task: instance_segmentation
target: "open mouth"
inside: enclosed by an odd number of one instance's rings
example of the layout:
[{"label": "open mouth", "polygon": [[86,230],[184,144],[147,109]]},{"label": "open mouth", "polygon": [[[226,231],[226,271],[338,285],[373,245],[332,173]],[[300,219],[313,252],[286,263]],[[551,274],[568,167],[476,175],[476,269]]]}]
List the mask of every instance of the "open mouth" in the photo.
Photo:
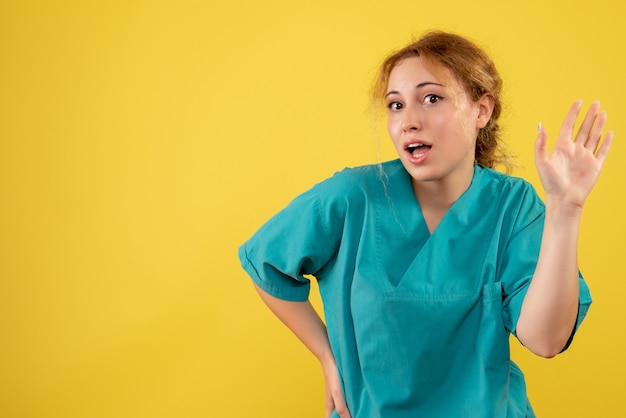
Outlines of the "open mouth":
[{"label": "open mouth", "polygon": [[408,152],[414,156],[416,156],[426,152],[431,149],[431,146],[423,144],[417,143],[413,143],[415,144],[409,144],[406,149],[407,151]]}]

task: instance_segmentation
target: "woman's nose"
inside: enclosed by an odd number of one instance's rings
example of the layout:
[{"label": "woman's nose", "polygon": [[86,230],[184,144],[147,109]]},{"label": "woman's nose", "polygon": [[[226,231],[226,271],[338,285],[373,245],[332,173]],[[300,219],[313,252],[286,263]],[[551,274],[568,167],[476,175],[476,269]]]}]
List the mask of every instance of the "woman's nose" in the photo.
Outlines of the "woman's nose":
[{"label": "woman's nose", "polygon": [[405,131],[420,131],[422,128],[422,124],[418,112],[414,111],[408,111],[404,113],[402,123],[402,129]]}]

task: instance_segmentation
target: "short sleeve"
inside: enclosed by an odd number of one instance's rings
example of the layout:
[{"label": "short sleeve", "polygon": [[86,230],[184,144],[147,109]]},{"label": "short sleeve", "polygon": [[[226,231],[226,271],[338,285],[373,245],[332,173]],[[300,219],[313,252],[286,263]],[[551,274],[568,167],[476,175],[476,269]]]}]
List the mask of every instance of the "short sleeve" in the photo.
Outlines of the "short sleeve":
[{"label": "short sleeve", "polygon": [[[506,328],[515,335],[522,304],[534,273],[539,255],[545,216],[545,206],[531,186],[527,184],[519,198],[520,203],[517,211],[510,215],[514,217],[512,232],[501,257],[500,272],[500,278],[503,288],[503,317]],[[579,309],[576,324],[571,337],[565,348],[571,343],[573,336],[585,317],[592,301],[589,289],[581,273],[579,271]]]},{"label": "short sleeve", "polygon": [[[328,207],[333,205],[333,198],[327,195],[329,179],[316,185],[311,189],[297,197],[286,207],[274,216],[265,224],[246,242],[239,249],[239,257],[243,268],[260,288],[277,298],[292,301],[306,301],[310,291],[310,282],[305,276],[314,275],[319,271],[335,256],[341,237],[342,210]],[[340,226],[333,229],[329,220],[329,214],[333,215],[334,223]],[[324,200],[320,199],[324,188]]]}]

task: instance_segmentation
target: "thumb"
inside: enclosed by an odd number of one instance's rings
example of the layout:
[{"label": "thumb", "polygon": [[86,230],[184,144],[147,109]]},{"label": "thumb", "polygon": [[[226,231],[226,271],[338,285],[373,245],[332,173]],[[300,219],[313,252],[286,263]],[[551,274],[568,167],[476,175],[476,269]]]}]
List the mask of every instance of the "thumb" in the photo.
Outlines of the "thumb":
[{"label": "thumb", "polygon": [[535,141],[535,161],[537,166],[542,165],[546,161],[548,157],[547,148],[547,133],[541,122],[539,122],[538,127],[538,135]]}]

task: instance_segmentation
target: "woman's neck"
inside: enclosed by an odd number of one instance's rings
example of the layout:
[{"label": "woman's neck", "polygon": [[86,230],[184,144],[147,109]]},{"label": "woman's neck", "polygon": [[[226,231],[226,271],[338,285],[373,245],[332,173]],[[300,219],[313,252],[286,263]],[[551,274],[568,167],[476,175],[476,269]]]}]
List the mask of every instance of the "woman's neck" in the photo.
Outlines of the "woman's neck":
[{"label": "woman's neck", "polygon": [[431,233],[435,230],[441,220],[448,210],[469,187],[472,181],[473,175],[473,166],[472,168],[472,175],[461,177],[455,181],[448,178],[440,179],[442,180],[422,181],[412,179],[413,190],[421,209],[429,229]]}]

